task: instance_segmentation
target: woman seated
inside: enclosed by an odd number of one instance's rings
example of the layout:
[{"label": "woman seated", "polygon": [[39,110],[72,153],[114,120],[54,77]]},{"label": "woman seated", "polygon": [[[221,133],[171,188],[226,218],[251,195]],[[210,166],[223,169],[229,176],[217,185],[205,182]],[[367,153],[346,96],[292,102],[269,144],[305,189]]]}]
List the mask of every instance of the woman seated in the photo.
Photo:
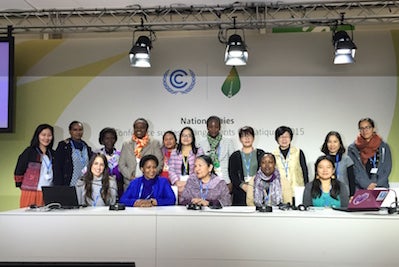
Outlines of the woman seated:
[{"label": "woman seated", "polygon": [[78,180],[76,186],[78,201],[80,205],[97,206],[108,206],[116,203],[117,195],[117,184],[115,178],[109,175],[109,169],[107,160],[105,155],[101,153],[96,153],[90,160],[88,166],[88,170],[82,178]]},{"label": "woman seated", "polygon": [[315,177],[313,181],[306,184],[303,196],[303,203],[305,206],[326,207],[347,207],[349,202],[349,193],[347,187],[335,177],[335,165],[334,160],[327,156],[321,156],[316,160],[315,167]]},{"label": "woman seated", "polygon": [[279,172],[276,166],[276,160],[275,156],[271,153],[266,152],[262,157],[260,167],[255,177],[254,182],[254,198],[255,206],[259,207],[266,206],[275,206],[279,205],[282,201],[282,191]]},{"label": "woman seated", "polygon": [[146,155],[141,158],[139,165],[143,175],[131,181],[128,187],[119,201],[127,206],[142,207],[163,206],[174,205],[176,201],[176,198],[170,185],[168,180],[164,177],[158,176],[157,169],[159,162],[156,156],[152,155]]},{"label": "woman seated", "polygon": [[190,175],[188,179],[183,192],[179,203],[185,205],[190,203],[202,206],[231,206],[231,195],[229,194],[229,190],[226,184],[226,182],[215,174],[214,169],[211,158],[206,155],[201,155],[196,158],[194,168],[194,174]]}]

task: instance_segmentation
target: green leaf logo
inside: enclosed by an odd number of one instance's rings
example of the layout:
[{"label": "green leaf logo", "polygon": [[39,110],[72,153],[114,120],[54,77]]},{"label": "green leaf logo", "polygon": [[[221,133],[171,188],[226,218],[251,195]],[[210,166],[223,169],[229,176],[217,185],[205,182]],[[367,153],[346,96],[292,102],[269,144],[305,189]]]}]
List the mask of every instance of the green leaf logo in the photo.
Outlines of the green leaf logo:
[{"label": "green leaf logo", "polygon": [[240,88],[240,81],[238,73],[235,67],[236,66],[233,66],[229,74],[223,84],[221,90],[225,96],[226,96],[229,98],[233,97],[235,95],[239,92]]}]

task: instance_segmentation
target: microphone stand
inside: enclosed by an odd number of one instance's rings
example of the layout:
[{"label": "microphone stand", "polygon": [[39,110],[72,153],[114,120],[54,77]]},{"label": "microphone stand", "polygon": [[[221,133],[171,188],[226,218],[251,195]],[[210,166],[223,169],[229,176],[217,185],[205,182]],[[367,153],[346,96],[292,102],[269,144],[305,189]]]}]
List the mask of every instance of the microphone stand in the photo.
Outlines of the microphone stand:
[{"label": "microphone stand", "polygon": [[392,202],[388,208],[388,214],[390,214],[399,213],[398,208],[398,200],[396,191],[390,188],[388,188],[389,191],[393,191],[395,195],[395,201],[393,203],[395,204],[393,208],[392,206]]}]

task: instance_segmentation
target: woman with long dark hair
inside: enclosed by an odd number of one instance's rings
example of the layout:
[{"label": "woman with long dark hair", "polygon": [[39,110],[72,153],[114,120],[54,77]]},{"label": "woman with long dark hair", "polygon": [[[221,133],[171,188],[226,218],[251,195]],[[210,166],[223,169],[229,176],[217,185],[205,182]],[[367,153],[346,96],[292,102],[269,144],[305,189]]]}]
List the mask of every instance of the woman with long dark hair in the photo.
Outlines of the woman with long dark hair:
[{"label": "woman with long dark hair", "polygon": [[19,155],[14,174],[15,186],[21,188],[20,207],[26,207],[31,205],[42,206],[44,205],[42,192],[41,189],[42,186],[51,186],[53,183],[53,162],[55,151],[52,149],[54,141],[53,137],[54,135],[54,130],[52,126],[48,124],[39,124],[36,129],[31,140],[30,146],[28,147]]},{"label": "woman with long dark hair", "polygon": [[169,174],[169,160],[172,153],[176,148],[177,144],[177,138],[174,132],[169,130],[170,131],[166,131],[163,135],[162,142],[162,148],[161,146],[162,153],[164,157],[163,162],[163,168],[160,176],[167,178],[170,183]]},{"label": "woman with long dark hair", "polygon": [[355,191],[355,180],[353,168],[354,163],[351,158],[347,155],[345,153],[346,150],[343,144],[341,136],[338,132],[334,131],[330,131],[326,136],[324,143],[323,143],[321,151],[326,155],[330,156],[335,162],[335,173],[338,180],[345,184],[345,185],[349,191],[351,197],[353,196]]},{"label": "woman with long dark hair", "polygon": [[196,157],[204,154],[202,148],[196,146],[196,141],[194,132],[191,127],[184,127],[181,131],[179,137],[179,142],[176,149],[172,153],[169,160],[169,177],[171,184],[177,186],[179,195],[183,192],[186,183],[188,178],[194,171],[194,164]]},{"label": "woman with long dark hair", "polygon": [[316,161],[315,166],[315,177],[312,182],[306,184],[303,196],[303,203],[305,206],[328,207],[347,207],[349,202],[349,193],[345,185],[335,177],[335,164],[333,160],[328,156],[323,155],[319,157]]},{"label": "woman with long dark hair", "polygon": [[90,160],[88,166],[88,170],[82,178],[78,181],[76,185],[77,193],[79,204],[83,205],[94,206],[107,206],[115,204],[116,202],[118,191],[116,182],[115,178],[109,175],[109,169],[107,159],[105,155],[101,153],[96,153]]}]

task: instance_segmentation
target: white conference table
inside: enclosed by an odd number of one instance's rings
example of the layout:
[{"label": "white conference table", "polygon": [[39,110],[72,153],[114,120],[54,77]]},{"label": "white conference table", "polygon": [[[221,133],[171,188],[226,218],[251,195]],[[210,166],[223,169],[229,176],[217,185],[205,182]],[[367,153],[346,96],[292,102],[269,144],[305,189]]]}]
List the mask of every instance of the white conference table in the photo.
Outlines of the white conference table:
[{"label": "white conference table", "polygon": [[90,207],[78,210],[56,210],[47,212],[19,210],[0,212],[0,261],[102,261],[135,262],[137,267],[197,267],[279,266],[399,266],[399,214],[389,215],[378,212],[347,213],[328,209],[318,209],[307,211],[282,211],[275,208],[272,213],[259,213],[248,207],[226,207],[222,210],[214,210],[192,211],[180,206],[149,208],[128,208],[122,211],[109,211],[107,207],[94,208]]}]

